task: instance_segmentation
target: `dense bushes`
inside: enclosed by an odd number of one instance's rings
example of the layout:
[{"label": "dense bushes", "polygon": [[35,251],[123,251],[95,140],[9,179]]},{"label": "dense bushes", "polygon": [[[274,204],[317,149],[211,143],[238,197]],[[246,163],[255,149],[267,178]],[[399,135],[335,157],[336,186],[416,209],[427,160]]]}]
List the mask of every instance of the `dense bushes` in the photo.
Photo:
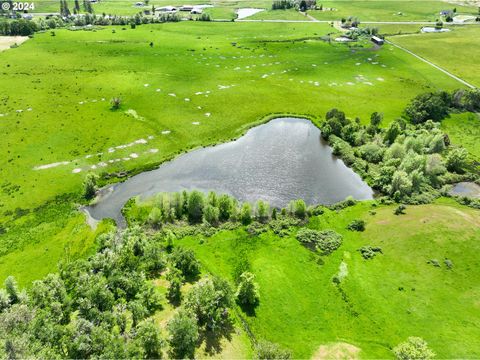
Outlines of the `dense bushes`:
[{"label": "dense bushes", "polygon": [[447,116],[451,109],[463,111],[470,111],[474,112],[480,110],[480,89],[469,89],[465,90],[461,89],[450,93],[444,91],[440,91],[435,93],[428,93],[420,94],[412,100],[405,110],[407,117],[415,124],[422,123],[428,120],[440,121]]},{"label": "dense bushes", "polygon": [[429,360],[434,358],[435,354],[428,346],[427,342],[421,338],[417,337],[409,337],[407,341],[396,346],[393,350],[395,357],[399,360],[407,360],[418,359]]},{"label": "dense bushes", "polygon": [[[349,166],[367,180],[372,187],[395,200],[413,203],[419,203],[428,202],[440,194],[439,190],[446,184],[460,180],[468,167],[468,154],[465,149],[450,147],[448,137],[439,129],[439,125],[430,120],[412,125],[401,119],[392,122],[388,128],[384,129],[379,128],[382,118],[381,114],[373,113],[369,126],[362,126],[357,118],[354,122],[347,119],[344,113],[336,109],[331,109],[326,115],[325,121],[321,126],[322,135],[332,147],[334,154],[342,158],[345,164]],[[437,108],[435,104],[440,101],[451,101],[449,93],[442,93],[438,95],[425,96],[429,99],[422,110],[416,109],[417,113],[424,111],[431,117],[431,112],[427,106],[436,107],[435,111],[445,114],[443,110]],[[463,91],[462,99],[476,91]],[[424,101],[424,97],[420,97],[413,104]]]},{"label": "dense bushes", "polygon": [[304,228],[303,228],[298,231],[296,236],[297,240],[309,248],[317,251],[322,255],[329,255],[334,251],[339,248],[342,243],[342,236],[334,231],[332,230],[322,230],[322,231]]}]

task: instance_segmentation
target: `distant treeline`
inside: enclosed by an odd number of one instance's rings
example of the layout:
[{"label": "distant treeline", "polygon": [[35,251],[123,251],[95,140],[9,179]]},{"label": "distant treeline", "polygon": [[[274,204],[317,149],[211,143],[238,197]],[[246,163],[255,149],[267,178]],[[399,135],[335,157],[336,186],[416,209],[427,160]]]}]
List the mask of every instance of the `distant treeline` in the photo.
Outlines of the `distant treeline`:
[{"label": "distant treeline", "polygon": [[[104,14],[102,15],[88,14],[82,15],[74,15],[65,17],[57,16],[52,16],[45,19],[31,20],[24,19],[4,20],[0,20],[0,35],[13,36],[27,36],[32,35],[36,32],[71,26],[81,27],[89,25],[98,26],[119,25],[124,26],[129,25],[133,28],[138,25],[145,24],[172,22],[178,22],[182,18],[177,14],[164,13],[158,16],[149,17],[138,14],[131,16],[111,16]],[[197,18],[198,21],[211,21],[210,15],[206,14]]]}]

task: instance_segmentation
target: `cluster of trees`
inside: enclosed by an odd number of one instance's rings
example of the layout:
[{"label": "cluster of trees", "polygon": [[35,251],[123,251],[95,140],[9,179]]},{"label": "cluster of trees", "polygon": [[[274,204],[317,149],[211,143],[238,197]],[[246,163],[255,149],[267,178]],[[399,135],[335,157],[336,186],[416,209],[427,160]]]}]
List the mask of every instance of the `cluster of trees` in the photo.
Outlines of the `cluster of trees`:
[{"label": "cluster of trees", "polygon": [[329,255],[340,247],[343,241],[343,237],[335,231],[331,230],[317,230],[305,228],[301,228],[298,232],[296,236],[297,240],[312,250],[317,251],[322,255]]},{"label": "cluster of trees", "polygon": [[[356,40],[363,37],[369,37],[373,35],[378,35],[378,28],[376,27],[371,27],[357,28],[350,30],[346,32],[346,36],[354,40]],[[351,26],[346,25],[347,29]],[[358,26],[358,22],[356,26]]]},{"label": "cluster of trees", "polygon": [[283,10],[293,8],[295,7],[295,5],[294,1],[288,0],[274,0],[272,4],[272,10]]},{"label": "cluster of trees", "polygon": [[11,36],[28,36],[33,34],[40,29],[36,22],[23,19],[19,19],[17,20],[8,21],[6,20],[0,20],[0,35]]},{"label": "cluster of trees", "polygon": [[[70,10],[65,6],[62,16],[53,16],[43,19],[43,18],[32,20],[21,19],[11,20],[0,20],[0,35],[15,36],[27,36],[32,35],[36,32],[69,26],[77,26],[96,25],[100,26],[117,25],[125,26],[128,25],[138,25],[152,23],[177,22],[181,20],[180,16],[177,14],[164,13],[156,17],[150,17],[144,16],[140,13],[133,16],[109,16],[105,14],[99,15],[88,13],[76,16],[70,15]],[[197,20],[204,21],[210,21],[211,17],[207,14],[204,16],[200,16]]]},{"label": "cluster of trees", "polygon": [[342,27],[345,28],[358,27],[360,24],[360,22],[358,18],[351,16],[347,18],[342,18],[341,21]]},{"label": "cluster of trees", "polygon": [[304,12],[309,9],[315,9],[316,7],[316,0],[274,0],[272,4],[272,10],[283,10],[288,9],[295,8],[303,12]]},{"label": "cluster of trees", "polygon": [[[465,149],[450,146],[448,137],[439,128],[439,124],[430,120],[412,125],[401,119],[397,119],[384,129],[379,127],[382,121],[382,114],[373,113],[368,126],[361,125],[358,117],[354,122],[346,118],[345,113],[334,108],[326,114],[326,120],[321,127],[323,137],[328,140],[333,149],[334,154],[340,156],[347,165],[351,167],[370,183],[373,187],[397,201],[424,202],[431,199],[428,194],[433,194],[435,189],[439,189],[444,185],[460,179],[468,164],[467,160],[468,154]],[[428,109],[432,112],[439,112],[438,108]],[[428,107],[422,106],[423,110]],[[462,99],[468,97],[464,95]]]},{"label": "cluster of trees", "polygon": [[439,121],[443,119],[452,111],[468,111],[475,112],[480,111],[480,89],[462,89],[451,92],[441,91],[421,94],[414,98],[405,109],[405,112],[408,118],[415,124],[423,123],[428,120]]},{"label": "cluster of trees", "polygon": [[[255,306],[259,301],[259,290],[252,273],[242,272],[235,291],[226,280],[215,277],[205,277],[195,282],[186,295],[182,305],[167,326],[168,338],[162,335],[152,316],[162,309],[161,298],[151,281],[167,270],[167,279],[170,283],[167,295],[172,302],[172,295],[185,280],[199,275],[200,265],[191,251],[178,248],[171,249],[165,237],[147,236],[139,227],[126,229],[123,233],[111,233],[100,236],[98,252],[89,259],[60,264],[58,273],[48,275],[42,280],[35,281],[28,291],[20,291],[13,277],[6,278],[5,288],[0,289],[0,342],[4,344],[0,350],[0,357],[9,359],[24,358],[162,358],[167,348],[172,358],[192,358],[202,330],[213,335],[231,322],[229,310],[236,300],[240,305]],[[177,295],[177,305],[181,299],[181,295]],[[180,279],[180,285],[175,279]]]},{"label": "cluster of trees", "polygon": [[288,207],[279,211],[275,208],[271,209],[269,203],[261,200],[258,200],[253,207],[249,202],[240,203],[234,198],[226,194],[219,195],[211,190],[207,195],[199,191],[194,190],[190,192],[161,193],[157,195],[151,200],[143,204],[134,203],[134,201],[127,205],[125,213],[129,211],[129,207],[135,207],[139,214],[135,214],[134,218],[143,222],[147,222],[152,226],[158,228],[165,223],[173,223],[179,221],[187,221],[191,224],[206,224],[212,226],[217,226],[223,223],[230,222],[236,223],[239,222],[244,225],[248,225],[255,221],[262,223],[277,219],[278,216],[285,216],[290,215],[300,219],[306,219],[310,210],[303,200],[292,201]]}]

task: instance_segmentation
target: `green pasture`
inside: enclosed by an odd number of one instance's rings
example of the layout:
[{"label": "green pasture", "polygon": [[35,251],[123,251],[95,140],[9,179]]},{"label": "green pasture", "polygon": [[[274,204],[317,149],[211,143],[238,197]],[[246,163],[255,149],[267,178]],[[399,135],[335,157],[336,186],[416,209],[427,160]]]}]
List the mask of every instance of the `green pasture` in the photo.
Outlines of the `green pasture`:
[{"label": "green pasture", "polygon": [[[194,250],[207,271],[232,280],[235,267],[247,261],[260,286],[260,304],[255,311],[255,316],[244,314],[247,324],[257,339],[268,339],[292,350],[294,358],[311,358],[323,344],[348,343],[359,349],[358,356],[362,358],[392,358],[391,349],[410,336],[419,336],[425,339],[440,358],[475,358],[480,356],[478,340],[480,277],[477,264],[480,232],[479,211],[459,206],[449,200],[440,200],[436,204],[407,207],[406,215],[394,216],[392,206],[373,207],[368,201],[337,213],[332,211],[311,219],[308,226],[317,229],[333,229],[343,235],[343,244],[336,252],[319,262],[318,257],[298,243],[293,235],[281,238],[269,232],[253,237],[242,230],[221,232],[210,238],[199,239],[191,237],[178,240],[177,244]],[[365,261],[357,250],[364,245],[379,246],[384,253]],[[352,220],[361,218],[367,222],[365,233],[351,232],[345,228]],[[346,264],[347,274],[338,287],[332,281],[342,262]],[[445,258],[453,262],[453,268],[449,270],[444,263]],[[439,260],[440,268],[427,262],[433,259]]]},{"label": "green pasture", "polygon": [[467,149],[470,155],[478,161],[480,158],[480,114],[465,113],[463,114],[452,114],[446,119],[442,120],[442,128],[448,135],[452,143],[457,145],[461,145]]},{"label": "green pasture", "polygon": [[418,0],[397,1],[391,0],[340,0],[336,1],[321,1],[316,4],[323,4],[324,11],[317,10],[311,11],[308,13],[319,20],[338,20],[351,16],[356,17],[361,21],[435,21],[441,18],[440,11],[457,9],[457,14],[478,14],[478,8],[474,6],[465,6],[457,4],[450,4],[444,1]]},{"label": "green pasture", "polygon": [[248,17],[247,20],[289,20],[310,21],[310,19],[296,10],[295,9],[275,10],[267,9],[267,10],[260,12]]},{"label": "green pasture", "polygon": [[[384,126],[400,115],[411,97],[425,91],[461,87],[457,82],[402,51],[388,45],[375,52],[368,42],[355,47],[319,40],[332,29],[327,24],[217,23],[183,22],[158,25],[144,25],[134,28],[110,27],[96,31],[56,30],[53,37],[50,32],[40,33],[17,48],[0,53],[0,95],[0,129],[2,133],[0,164],[0,242],[3,256],[20,257],[27,268],[33,254],[23,244],[47,245],[64,231],[66,218],[73,222],[82,215],[73,210],[73,215],[57,214],[58,204],[43,205],[57,196],[68,193],[78,200],[84,175],[89,171],[100,174],[137,171],[159,163],[189,149],[238,137],[248,126],[273,113],[297,114],[318,118],[334,107],[342,109],[352,118],[358,116],[365,123],[374,110],[385,113]],[[30,211],[30,216],[40,216],[47,207],[53,215],[32,223],[28,231],[19,231],[26,220],[24,213]],[[45,269],[54,267],[61,256],[52,253],[35,259],[45,262]],[[0,261],[1,279],[11,273],[18,275],[19,268]],[[122,98],[121,110],[111,111],[109,101],[113,96]],[[75,232],[68,241],[77,241]]]},{"label": "green pasture", "polygon": [[397,36],[391,39],[393,42],[406,48],[465,80],[475,86],[480,86],[480,73],[479,69],[480,47],[480,26],[474,25],[461,27],[453,27],[451,32],[443,33],[437,33]]}]

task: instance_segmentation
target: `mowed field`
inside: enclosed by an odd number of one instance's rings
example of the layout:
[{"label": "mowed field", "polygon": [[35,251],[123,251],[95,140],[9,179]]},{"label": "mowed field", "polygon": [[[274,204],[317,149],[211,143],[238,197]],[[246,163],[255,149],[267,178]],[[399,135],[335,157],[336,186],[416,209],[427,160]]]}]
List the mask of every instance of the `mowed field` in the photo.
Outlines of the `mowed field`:
[{"label": "mowed field", "polygon": [[[342,349],[346,358],[392,358],[391,349],[410,336],[419,336],[425,339],[440,359],[451,358],[478,358],[480,354],[479,335],[479,281],[478,258],[480,230],[480,211],[460,206],[449,200],[439,200],[436,204],[408,207],[405,215],[398,216],[393,214],[394,207],[372,207],[369,201],[338,212],[328,211],[321,216],[312,218],[308,226],[317,229],[333,229],[343,235],[343,244],[335,253],[323,258],[323,265],[313,253],[302,246],[293,235],[281,238],[269,232],[256,236],[249,235],[243,230],[221,232],[210,238],[185,238],[177,241],[178,245],[194,249],[206,270],[231,280],[238,264],[247,260],[260,286],[260,303],[253,316],[244,315],[256,338],[276,342],[292,350],[294,358],[335,358]],[[383,253],[370,260],[364,260],[357,249],[367,245],[381,247]],[[361,218],[367,222],[366,229],[363,233],[347,231],[346,227],[352,220]],[[339,273],[341,267],[344,277],[339,286],[334,285],[332,278]],[[454,264],[450,270],[445,264],[444,259],[448,259]],[[434,259],[438,260],[439,268],[428,262]]]},{"label": "mowed field", "polygon": [[396,36],[390,39],[390,40],[399,45],[404,47],[465,80],[475,86],[480,87],[480,69],[479,65],[480,51],[480,26],[474,25],[462,27],[453,27],[451,32],[432,34],[416,34],[412,35]]},{"label": "mowed field", "polygon": [[[55,30],[56,36],[41,32],[17,48],[0,53],[1,70],[0,75],[0,129],[2,136],[0,163],[1,194],[0,281],[12,272],[24,284],[52,270],[64,255],[48,253],[52,239],[70,226],[75,228],[67,242],[83,243],[76,234],[90,234],[74,204],[79,198],[83,179],[89,170],[99,174],[133,170],[159,163],[182,151],[240,136],[246,127],[273,113],[286,113],[320,117],[333,107],[343,109],[351,117],[359,116],[366,123],[374,110],[385,113],[385,125],[400,115],[407,102],[417,94],[429,90],[459,88],[457,82],[409,55],[388,45],[375,52],[367,42],[363,47],[351,48],[343,44],[329,44],[318,39],[332,29],[323,24],[273,24],[184,22],[159,25],[142,25],[136,29],[112,27],[96,31]],[[122,109],[111,111],[109,101],[113,97],[121,97]],[[44,265],[31,272],[30,257],[34,257]],[[25,267],[10,266],[21,258]],[[64,202],[70,204],[65,211],[57,211]],[[53,200],[61,194],[73,194],[68,197]],[[38,254],[39,249],[47,249],[44,257]]]}]

